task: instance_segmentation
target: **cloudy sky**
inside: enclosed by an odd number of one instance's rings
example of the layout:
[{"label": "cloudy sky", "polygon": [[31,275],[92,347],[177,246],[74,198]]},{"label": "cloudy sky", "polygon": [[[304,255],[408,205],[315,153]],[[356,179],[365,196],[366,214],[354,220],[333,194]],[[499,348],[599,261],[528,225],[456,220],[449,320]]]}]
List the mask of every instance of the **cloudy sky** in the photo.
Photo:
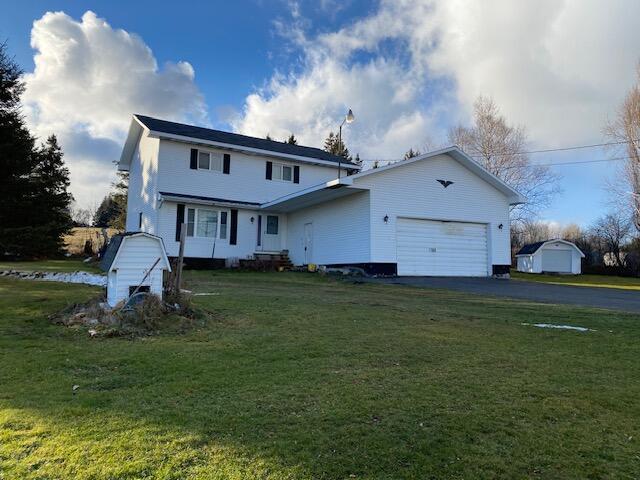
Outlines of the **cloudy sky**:
[{"label": "cloudy sky", "polygon": [[[640,37],[637,33],[640,1],[543,0],[515,2],[508,0],[446,0],[359,2],[350,0],[213,2],[145,2],[13,2],[3,6],[0,34],[26,72],[25,115],[38,136],[58,134],[72,173],[72,191],[81,205],[99,202],[111,182],[131,113],[139,113],[261,136],[284,138],[292,132],[306,145],[318,146],[350,107],[358,119],[344,132],[347,145],[364,159],[397,159],[408,149],[443,146],[449,126],[468,122],[473,101],[480,94],[491,96],[509,120],[528,129],[531,149],[544,149],[604,142],[602,128],[616,110],[634,80],[635,67],[640,59]],[[596,162],[616,155],[604,149],[585,149],[572,152],[534,155],[534,162],[559,164],[587,160],[594,163],[554,166],[564,191],[543,215],[548,221],[588,223],[607,209],[606,179],[614,174],[617,162]]]}]

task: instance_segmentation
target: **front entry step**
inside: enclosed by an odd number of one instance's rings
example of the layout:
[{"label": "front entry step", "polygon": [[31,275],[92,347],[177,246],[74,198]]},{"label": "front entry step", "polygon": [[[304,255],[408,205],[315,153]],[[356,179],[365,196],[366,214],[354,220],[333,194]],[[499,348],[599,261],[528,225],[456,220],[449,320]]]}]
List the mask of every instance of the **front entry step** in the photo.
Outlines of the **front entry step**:
[{"label": "front entry step", "polygon": [[284,250],[279,252],[258,252],[254,253],[254,258],[251,260],[242,260],[241,263],[248,268],[254,268],[268,270],[289,270],[293,268],[293,265],[288,255],[288,250]]}]

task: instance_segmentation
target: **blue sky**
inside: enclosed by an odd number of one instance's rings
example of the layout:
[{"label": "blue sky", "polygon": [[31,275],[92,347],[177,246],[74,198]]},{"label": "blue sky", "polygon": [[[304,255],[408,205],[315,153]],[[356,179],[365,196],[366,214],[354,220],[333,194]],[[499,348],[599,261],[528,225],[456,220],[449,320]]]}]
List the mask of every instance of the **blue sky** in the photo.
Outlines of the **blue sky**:
[{"label": "blue sky", "polygon": [[[633,21],[639,3],[621,1],[608,7],[595,2],[534,2],[517,4],[504,0],[485,2],[406,1],[361,2],[328,0],[309,2],[259,0],[243,2],[70,2],[54,1],[5,3],[0,21],[0,35],[28,74],[27,115],[39,135],[54,131],[61,137],[72,171],[72,190],[81,204],[98,201],[108,187],[130,113],[140,112],[258,135],[285,136],[292,131],[306,143],[317,147],[347,108],[354,108],[357,120],[345,135],[349,146],[366,158],[395,159],[408,149],[443,145],[449,125],[469,122],[473,101],[479,94],[490,95],[509,119],[528,128],[531,149],[604,142],[603,129],[634,80],[634,65],[640,58],[640,44]],[[615,162],[555,167],[563,191],[541,215],[545,220],[586,225],[608,208],[605,180],[613,175]],[[609,158],[613,153],[598,148],[558,154],[535,154],[531,159],[542,164]],[[40,53],[42,68],[34,73],[34,54]],[[50,88],[64,85],[68,92]],[[46,12],[65,12],[56,16]]]}]

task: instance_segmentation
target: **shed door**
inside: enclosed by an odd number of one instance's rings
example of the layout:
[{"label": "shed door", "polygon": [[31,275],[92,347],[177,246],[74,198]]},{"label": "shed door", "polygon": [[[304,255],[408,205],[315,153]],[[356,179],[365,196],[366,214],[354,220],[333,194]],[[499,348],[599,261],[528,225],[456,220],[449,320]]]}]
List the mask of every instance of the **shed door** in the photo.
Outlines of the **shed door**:
[{"label": "shed door", "polygon": [[399,218],[397,224],[397,261],[398,275],[424,276],[488,276],[488,267],[487,229],[485,224],[409,219]]},{"label": "shed door", "polygon": [[551,272],[571,273],[571,267],[572,251],[568,250],[551,250],[543,249],[542,253],[542,271]]}]

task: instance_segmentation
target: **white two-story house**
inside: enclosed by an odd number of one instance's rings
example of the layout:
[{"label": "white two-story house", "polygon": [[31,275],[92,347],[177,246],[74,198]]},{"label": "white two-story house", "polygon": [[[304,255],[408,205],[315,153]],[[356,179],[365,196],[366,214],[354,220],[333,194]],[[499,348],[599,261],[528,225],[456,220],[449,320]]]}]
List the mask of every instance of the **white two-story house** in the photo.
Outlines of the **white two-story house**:
[{"label": "white two-story house", "polygon": [[134,115],[118,168],[130,172],[127,220],[127,231],[143,231],[162,237],[169,256],[177,256],[182,224],[186,227],[185,257],[216,265],[228,259],[247,259],[259,253],[288,251],[291,261],[298,266],[311,263],[332,266],[355,265],[369,271],[386,274],[484,276],[508,272],[510,262],[509,207],[525,199],[454,146],[387,166],[360,172],[358,166],[322,150]]}]

